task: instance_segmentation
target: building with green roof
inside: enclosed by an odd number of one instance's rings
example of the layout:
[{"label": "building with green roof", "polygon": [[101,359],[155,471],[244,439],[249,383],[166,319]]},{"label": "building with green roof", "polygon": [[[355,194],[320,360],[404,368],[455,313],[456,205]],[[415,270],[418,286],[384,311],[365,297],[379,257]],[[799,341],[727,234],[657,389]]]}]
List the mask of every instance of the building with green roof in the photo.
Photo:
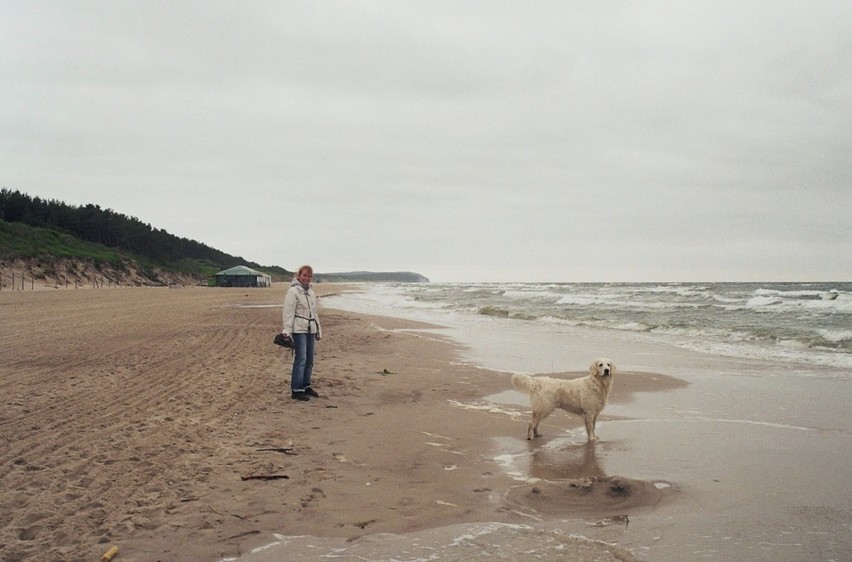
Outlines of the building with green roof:
[{"label": "building with green roof", "polygon": [[236,266],[229,269],[221,271],[215,274],[215,286],[220,287],[272,287],[272,279],[270,275],[262,273],[245,266]]}]

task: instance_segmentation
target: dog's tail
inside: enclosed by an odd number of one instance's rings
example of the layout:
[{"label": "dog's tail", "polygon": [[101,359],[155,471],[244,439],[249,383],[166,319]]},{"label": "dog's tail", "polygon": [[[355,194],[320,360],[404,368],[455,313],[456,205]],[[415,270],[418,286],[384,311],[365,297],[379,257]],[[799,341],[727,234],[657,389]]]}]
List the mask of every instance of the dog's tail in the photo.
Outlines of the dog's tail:
[{"label": "dog's tail", "polygon": [[521,373],[514,373],[511,378],[511,382],[514,388],[527,394],[530,394],[531,383],[533,379],[528,375]]}]

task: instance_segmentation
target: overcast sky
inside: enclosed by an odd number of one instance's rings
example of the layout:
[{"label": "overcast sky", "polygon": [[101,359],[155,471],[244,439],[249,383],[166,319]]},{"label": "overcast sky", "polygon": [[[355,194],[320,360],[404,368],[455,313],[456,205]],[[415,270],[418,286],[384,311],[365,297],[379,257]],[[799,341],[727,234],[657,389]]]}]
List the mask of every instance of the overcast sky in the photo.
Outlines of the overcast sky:
[{"label": "overcast sky", "polygon": [[73,205],[95,204],[260,264],[294,269],[308,262],[318,271],[416,271],[435,281],[621,281],[852,280],[852,1],[836,1],[432,1],[36,1],[0,0],[0,186]]}]

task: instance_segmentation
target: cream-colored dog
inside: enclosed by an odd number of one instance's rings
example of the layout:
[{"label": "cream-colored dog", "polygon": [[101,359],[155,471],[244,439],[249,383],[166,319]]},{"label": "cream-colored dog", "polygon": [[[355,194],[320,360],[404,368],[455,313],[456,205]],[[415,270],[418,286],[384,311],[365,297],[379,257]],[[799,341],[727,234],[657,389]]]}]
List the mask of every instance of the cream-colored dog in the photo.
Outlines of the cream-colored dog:
[{"label": "cream-colored dog", "polygon": [[527,439],[542,436],[538,431],[539,423],[558,408],[580,415],[584,418],[588,441],[598,440],[595,434],[596,419],[606,404],[611,390],[615,366],[609,359],[601,358],[591,363],[588,376],[569,380],[558,379],[542,376],[535,377],[519,373],[513,374],[511,378],[512,385],[518,390],[526,393],[531,397],[532,417],[528,427]]}]

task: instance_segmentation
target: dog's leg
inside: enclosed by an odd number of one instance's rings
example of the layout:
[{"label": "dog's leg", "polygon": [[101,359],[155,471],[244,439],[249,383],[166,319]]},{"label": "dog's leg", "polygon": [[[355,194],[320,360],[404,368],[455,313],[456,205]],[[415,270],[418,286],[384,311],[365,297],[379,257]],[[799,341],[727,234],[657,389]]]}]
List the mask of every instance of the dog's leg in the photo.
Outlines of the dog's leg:
[{"label": "dog's leg", "polygon": [[534,437],[537,438],[543,435],[538,431],[538,427],[541,421],[551,414],[556,406],[546,401],[543,405],[540,403],[533,405],[532,417],[528,429],[527,439],[530,440]]},{"label": "dog's leg", "polygon": [[531,440],[535,437],[540,437],[541,435],[538,430],[538,426],[542,418],[535,413],[533,413],[532,418],[528,426],[527,440]]},{"label": "dog's leg", "polygon": [[535,426],[533,429],[533,437],[541,437],[541,432],[539,432],[538,428],[538,424],[535,424]]},{"label": "dog's leg", "polygon": [[597,414],[593,414],[589,412],[584,414],[584,419],[588,440],[589,442],[593,442],[597,440],[595,433],[596,420]]}]

